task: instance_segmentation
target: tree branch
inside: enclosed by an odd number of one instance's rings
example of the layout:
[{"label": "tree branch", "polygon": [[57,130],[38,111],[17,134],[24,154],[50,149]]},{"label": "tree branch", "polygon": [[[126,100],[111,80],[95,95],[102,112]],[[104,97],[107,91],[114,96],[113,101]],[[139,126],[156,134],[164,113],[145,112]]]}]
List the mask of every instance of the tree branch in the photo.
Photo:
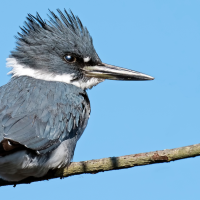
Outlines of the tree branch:
[{"label": "tree branch", "polygon": [[125,156],[117,157],[113,157],[94,160],[85,161],[79,162],[72,162],[68,167],[60,169],[53,170],[48,172],[48,174],[43,177],[39,178],[31,177],[23,180],[19,182],[8,182],[0,179],[0,186],[13,185],[15,186],[19,184],[28,184],[34,182],[52,179],[57,178],[62,178],[74,175],[77,175],[86,173],[95,174],[101,172],[126,168],[130,168],[132,167],[152,164],[159,163],[168,162],[182,159],[191,157],[200,156],[200,144],[195,144],[197,145],[193,145],[179,148],[162,150],[163,151],[157,151],[145,153],[135,154]]}]

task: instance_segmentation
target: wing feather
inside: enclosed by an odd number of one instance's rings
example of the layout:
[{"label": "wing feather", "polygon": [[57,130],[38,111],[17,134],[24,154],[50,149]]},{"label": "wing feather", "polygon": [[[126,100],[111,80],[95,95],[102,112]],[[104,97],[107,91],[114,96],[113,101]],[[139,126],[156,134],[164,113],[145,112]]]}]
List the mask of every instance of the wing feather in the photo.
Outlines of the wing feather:
[{"label": "wing feather", "polygon": [[1,87],[0,90],[0,142],[4,139],[9,139],[15,142],[17,142],[27,147],[40,153],[46,153],[51,151],[57,147],[61,142],[70,138],[73,138],[77,141],[82,133],[87,123],[88,117],[89,117],[90,107],[86,92],[72,85],[56,82],[49,82],[35,79],[28,77],[19,77],[11,80],[8,84]]}]

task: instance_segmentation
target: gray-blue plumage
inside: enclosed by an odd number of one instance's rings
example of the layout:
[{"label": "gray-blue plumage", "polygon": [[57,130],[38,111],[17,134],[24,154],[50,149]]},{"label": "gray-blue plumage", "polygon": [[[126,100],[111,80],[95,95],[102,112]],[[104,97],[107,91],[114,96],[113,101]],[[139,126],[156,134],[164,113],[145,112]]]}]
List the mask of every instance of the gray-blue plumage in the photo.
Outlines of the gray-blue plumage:
[{"label": "gray-blue plumage", "polygon": [[[86,115],[90,110],[89,101],[86,92],[79,88],[72,85],[59,82],[37,80],[30,77],[19,77],[17,78],[13,78],[7,85],[0,87],[0,111],[1,109],[0,118],[0,143],[3,139],[9,139],[23,145],[28,148],[36,151],[40,154],[44,154],[53,150],[58,147],[61,142],[70,138],[72,138],[77,142],[81,135],[80,130],[87,120],[89,116]],[[86,108],[88,112],[84,112]]]},{"label": "gray-blue plumage", "polygon": [[86,91],[106,79],[117,80],[152,80],[153,77],[134,71],[102,63],[94,48],[92,38],[87,29],[82,24],[79,18],[74,16],[72,12],[70,14],[65,10],[63,14],[59,9],[58,11],[60,18],[50,11],[51,14],[50,21],[46,21],[42,20],[38,13],[35,17],[29,14],[21,33],[18,33],[16,49],[11,54],[7,60],[7,67],[13,68],[10,72],[12,77],[9,83],[0,88],[0,177],[9,181],[18,181],[31,176],[40,177],[46,174],[49,170],[69,165],[72,159],[77,142],[81,136],[87,124],[90,113],[90,103]]}]

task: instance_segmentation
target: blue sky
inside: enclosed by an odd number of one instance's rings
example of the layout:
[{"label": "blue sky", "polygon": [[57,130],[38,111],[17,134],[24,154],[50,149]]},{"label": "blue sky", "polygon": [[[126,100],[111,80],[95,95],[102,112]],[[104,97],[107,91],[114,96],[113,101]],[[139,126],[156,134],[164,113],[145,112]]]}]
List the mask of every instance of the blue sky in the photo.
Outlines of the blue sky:
[{"label": "blue sky", "polygon": [[[63,0],[39,0],[29,1],[21,0],[15,1],[8,0],[1,3],[0,12],[1,25],[0,40],[1,45],[0,52],[0,63],[1,67],[0,80],[0,85],[5,85],[11,77],[6,75],[9,70],[5,68],[5,60],[9,55],[10,51],[14,49],[15,45],[14,35],[19,31],[28,13],[35,14],[37,10],[43,18],[47,18],[48,8],[55,12],[57,8],[64,9],[70,9],[78,15],[93,37],[95,48],[103,62],[139,71],[155,77],[155,81],[139,82],[105,81],[88,92],[92,109],[91,116],[87,127],[76,148],[74,161],[79,161],[132,154],[174,148],[199,143],[200,133],[200,89],[200,56],[200,34],[199,1],[179,0],[160,1],[106,0],[75,0],[71,1]],[[101,173],[94,175],[83,175],[75,176],[62,180],[58,179],[25,185],[21,185],[14,188],[10,186],[1,188],[1,198],[17,199],[46,199],[50,200],[59,199],[86,199],[90,200],[115,199],[137,199],[144,200],[149,199],[158,200],[179,199],[183,200],[199,198],[200,178],[200,156],[170,163],[151,165]]]}]

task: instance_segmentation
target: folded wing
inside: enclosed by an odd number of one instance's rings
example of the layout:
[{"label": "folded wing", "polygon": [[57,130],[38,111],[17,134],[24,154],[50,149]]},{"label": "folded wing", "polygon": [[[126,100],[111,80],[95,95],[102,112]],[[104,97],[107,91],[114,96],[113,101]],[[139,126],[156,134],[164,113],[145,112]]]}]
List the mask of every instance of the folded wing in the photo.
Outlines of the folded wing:
[{"label": "folded wing", "polygon": [[6,139],[20,144],[41,154],[49,152],[55,149],[63,141],[72,138],[77,141],[80,137],[86,125],[89,116],[90,107],[86,92],[72,85],[58,82],[49,82],[35,79],[28,77],[20,77],[12,80],[6,85],[0,88],[0,142]]}]

